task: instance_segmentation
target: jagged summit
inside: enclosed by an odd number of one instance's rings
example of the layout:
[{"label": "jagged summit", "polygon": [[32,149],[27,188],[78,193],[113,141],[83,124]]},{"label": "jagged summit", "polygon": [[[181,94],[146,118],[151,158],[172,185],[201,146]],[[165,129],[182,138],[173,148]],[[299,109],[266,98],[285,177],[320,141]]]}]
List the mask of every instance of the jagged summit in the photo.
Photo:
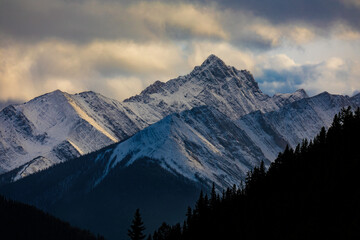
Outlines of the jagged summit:
[{"label": "jagged summit", "polygon": [[34,98],[28,102],[27,103],[35,102],[42,99],[51,98],[63,97],[63,96],[68,93],[62,91],[58,89],[51,92],[47,93],[46,93]]},{"label": "jagged summit", "polygon": [[295,91],[297,92],[295,93],[298,93],[304,95],[304,96],[308,96],[305,90],[303,89],[299,89]]},{"label": "jagged summit", "polygon": [[211,55],[207,57],[207,58],[201,65],[201,67],[207,67],[212,66],[219,65],[223,67],[226,67],[227,66],[222,59],[221,59],[215,55],[213,54],[211,54]]},{"label": "jagged summit", "polygon": [[194,77],[200,81],[200,82],[204,82],[204,83],[213,85],[220,84],[227,80],[228,80],[233,77],[236,77],[240,73],[242,72],[233,67],[226,65],[226,64],[223,60],[216,56],[212,54],[199,66],[196,66],[193,71],[189,74],[189,76]]},{"label": "jagged summit", "polygon": [[234,67],[228,66],[218,57],[212,54],[200,66],[196,66],[193,71],[189,74],[164,82],[157,81],[148,87],[139,94],[124,100],[123,104],[137,115],[142,117],[143,120],[148,123],[153,123],[172,113],[190,109],[194,107],[205,105],[214,107],[219,111],[232,119],[237,119],[243,115],[255,110],[260,110],[264,112],[276,109],[287,103],[295,101],[308,96],[303,90],[292,94],[284,94],[276,96],[272,98],[262,92],[259,87],[252,74],[246,70],[239,70]]},{"label": "jagged summit", "polygon": [[245,91],[249,90],[261,92],[252,74],[246,70],[238,70],[234,67],[226,65],[224,61],[212,53],[200,66],[196,66],[192,72],[186,75],[170,80],[166,82],[156,81],[145,89],[139,94],[124,100],[124,102],[144,101],[148,101],[150,96],[150,98],[156,94],[168,95],[172,95],[178,92],[181,94],[190,95],[188,93],[197,88],[213,89],[218,89],[241,88]]},{"label": "jagged summit", "polygon": [[295,99],[307,98],[309,97],[304,89],[299,89],[297,90],[293,93],[280,93],[274,94],[273,98],[282,99],[290,99],[297,98]]},{"label": "jagged summit", "polygon": [[164,89],[161,88],[165,85],[165,83],[158,80],[156,81],[141,92],[140,95],[149,94],[160,92]]},{"label": "jagged summit", "polygon": [[360,105],[360,93],[358,93],[352,97],[350,98],[359,105]]},{"label": "jagged summit", "polygon": [[92,91],[83,91],[85,92],[81,92],[74,95],[87,96],[97,96],[102,94]]}]

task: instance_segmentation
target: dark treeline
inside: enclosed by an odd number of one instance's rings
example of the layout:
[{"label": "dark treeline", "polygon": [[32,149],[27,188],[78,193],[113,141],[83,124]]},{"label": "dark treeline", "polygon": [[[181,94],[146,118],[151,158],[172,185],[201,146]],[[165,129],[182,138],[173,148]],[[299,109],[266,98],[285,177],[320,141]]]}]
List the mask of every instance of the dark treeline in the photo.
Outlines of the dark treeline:
[{"label": "dark treeline", "polygon": [[0,195],[0,239],[18,239],[25,240],[29,239],[44,240],[65,240],[63,239],[72,240],[100,240],[105,238],[99,236],[96,237],[88,231],[83,230],[73,227],[69,224],[58,219],[32,206],[7,199]]},{"label": "dark treeline", "polygon": [[311,141],[304,140],[295,150],[287,147],[271,165],[267,172],[263,164],[249,172],[244,186],[227,189],[221,196],[215,192],[214,186],[210,196],[201,194],[193,210],[189,208],[184,223],[171,226],[165,223],[147,239],[153,240],[208,239],[311,239],[315,238],[324,239],[328,238],[349,239],[360,239],[360,116],[359,108],[354,112],[349,108],[343,110],[335,116],[332,124],[327,132],[324,127],[317,136]]}]

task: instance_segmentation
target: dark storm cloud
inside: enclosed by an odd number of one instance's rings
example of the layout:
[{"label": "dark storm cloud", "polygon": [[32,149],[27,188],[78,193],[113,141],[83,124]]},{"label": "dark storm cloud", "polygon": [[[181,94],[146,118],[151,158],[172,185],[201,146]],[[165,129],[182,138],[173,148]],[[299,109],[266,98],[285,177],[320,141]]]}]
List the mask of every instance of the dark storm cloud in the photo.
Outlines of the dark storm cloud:
[{"label": "dark storm cloud", "polygon": [[[253,24],[255,19],[264,19],[274,26],[306,24],[315,28],[317,34],[324,35],[329,34],[328,27],[332,27],[334,23],[343,23],[360,30],[360,8],[350,4],[344,4],[358,0],[287,0],[258,1],[242,0],[232,0],[212,1],[204,0],[192,1],[182,0],[163,1],[93,0],[87,1],[79,0],[75,1],[63,0],[31,0],[27,1],[15,0],[0,0],[0,34],[23,41],[37,41],[49,38],[58,38],[70,41],[87,42],[96,39],[121,39],[140,42],[155,40],[176,40],[205,39],[214,40],[225,39],[238,46],[262,51],[274,47],[273,39],[267,39],[247,28],[248,24]],[[207,20],[202,17],[206,14],[214,21],[210,25],[217,26],[211,32],[199,31]],[[178,17],[176,12],[168,13],[173,11],[172,7],[182,9],[184,14]],[[192,15],[192,20],[187,17],[195,11],[196,15]],[[164,19],[160,19],[162,15]]]},{"label": "dark storm cloud", "polygon": [[[120,35],[131,37],[132,39],[140,38],[140,31],[136,31],[130,27],[131,19],[124,19],[120,6],[112,1],[107,4],[102,5],[95,1],[87,1],[39,0],[22,1],[16,0],[2,0],[0,10],[0,33],[6,34],[18,39],[31,40],[37,40],[45,38],[54,37],[72,40],[83,41],[95,38],[115,38]],[[118,8],[118,12],[114,11]]]},{"label": "dark storm cloud", "polygon": [[[346,23],[355,28],[360,29],[360,3],[356,4],[356,0],[265,0],[261,1],[247,0],[223,0],[219,1],[216,1],[223,9],[235,9],[251,11],[255,16],[263,17],[275,24],[282,24],[286,22],[296,22],[300,21],[312,24],[318,27],[328,27],[336,21],[341,21]],[[199,2],[208,3],[213,1],[203,0],[199,0]]]},{"label": "dark storm cloud", "polygon": [[[166,2],[156,1],[114,1],[108,0],[102,1],[98,0],[84,1],[50,0],[31,0],[27,1],[15,0],[0,0],[0,34],[20,40],[27,41],[36,41],[48,38],[58,38],[70,41],[84,42],[96,39],[121,39],[140,42],[141,41],[175,39],[187,39],[206,36],[207,37],[222,38],[224,34],[213,19],[211,15],[207,16],[207,12],[200,10],[189,3],[187,6],[181,5],[170,5]],[[209,23],[218,28],[211,32],[201,31],[202,26],[209,19]],[[176,8],[180,11],[174,12]],[[175,4],[181,4],[180,1]],[[176,15],[176,17],[170,15]]]}]

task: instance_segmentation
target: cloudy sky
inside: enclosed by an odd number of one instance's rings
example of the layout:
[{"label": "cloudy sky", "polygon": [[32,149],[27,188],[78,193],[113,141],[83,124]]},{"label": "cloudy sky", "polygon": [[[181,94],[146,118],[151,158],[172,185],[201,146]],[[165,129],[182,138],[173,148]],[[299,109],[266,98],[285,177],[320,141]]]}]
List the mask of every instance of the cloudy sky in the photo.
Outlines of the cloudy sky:
[{"label": "cloudy sky", "polygon": [[0,105],[8,101],[25,101],[44,93],[58,89],[71,93],[91,90],[121,100],[137,93],[156,80],[165,81],[188,73],[212,53],[223,59],[226,63],[240,69],[247,69],[252,72],[264,92],[271,95],[277,92],[290,92],[302,87],[311,95],[326,91],[332,93],[352,95],[360,90],[360,0],[265,0],[259,1],[247,0],[197,1],[175,0],[170,1],[100,0],[0,0]]}]

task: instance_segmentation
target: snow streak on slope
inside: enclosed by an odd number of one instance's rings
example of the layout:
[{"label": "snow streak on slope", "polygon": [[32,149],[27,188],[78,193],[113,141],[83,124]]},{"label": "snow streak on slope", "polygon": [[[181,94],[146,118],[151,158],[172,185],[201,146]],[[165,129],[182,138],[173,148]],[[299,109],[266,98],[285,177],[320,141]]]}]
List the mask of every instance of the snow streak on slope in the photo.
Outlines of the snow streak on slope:
[{"label": "snow streak on slope", "polygon": [[108,132],[93,119],[90,117],[70,98],[68,98],[69,102],[70,105],[72,106],[79,116],[90,124],[97,130],[101,133],[103,134],[114,142],[116,142],[119,140],[113,136]]},{"label": "snow streak on slope", "polygon": [[17,174],[13,179],[15,181],[19,180],[19,179],[27,176],[36,172],[40,169],[45,169],[55,164],[50,160],[43,157],[38,157],[20,167],[20,168]]},{"label": "snow streak on slope", "polygon": [[259,111],[254,112],[249,114],[241,118],[237,123],[238,126],[245,131],[252,140],[262,151],[266,158],[272,161],[276,158],[279,152],[283,151],[288,143],[281,134],[277,132],[276,128],[273,127],[271,122],[268,121],[264,115],[264,114]]}]

